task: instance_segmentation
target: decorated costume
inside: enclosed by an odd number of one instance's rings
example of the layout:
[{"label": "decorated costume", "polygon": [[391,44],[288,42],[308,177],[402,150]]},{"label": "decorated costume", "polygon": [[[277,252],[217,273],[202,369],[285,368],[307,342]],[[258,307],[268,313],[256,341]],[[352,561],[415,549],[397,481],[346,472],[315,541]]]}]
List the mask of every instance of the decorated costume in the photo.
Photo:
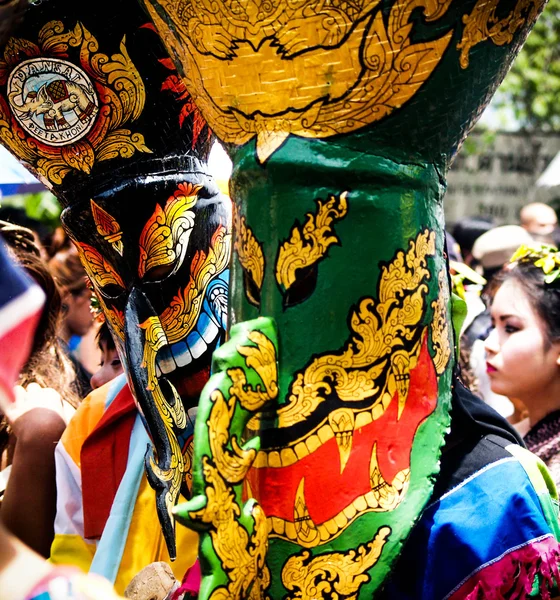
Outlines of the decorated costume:
[{"label": "decorated costume", "polygon": [[557,590],[558,566],[560,558],[557,491],[542,461],[522,447],[515,431],[480,399],[472,395],[458,380],[453,389],[452,426],[442,453],[441,467],[432,496],[380,595],[383,600],[425,600],[449,598],[456,600],[483,598],[494,599],[535,597],[549,599],[551,590]]},{"label": "decorated costume", "polygon": [[185,530],[179,531],[177,541],[180,553],[176,561],[171,562],[156,514],[156,497],[148,483],[144,468],[144,456],[149,439],[124,374],[112,382],[90,394],[80,406],[75,417],[67,428],[56,451],[58,503],[55,527],[56,534],[51,553],[51,561],[61,564],[74,564],[89,572],[101,574],[112,582],[117,592],[122,593],[135,575],[147,565],[153,562],[164,561],[171,565],[174,574],[179,581],[196,560],[198,545],[197,535]]},{"label": "decorated costume", "polygon": [[[123,589],[134,574],[154,558],[174,559],[177,553],[171,510],[181,493],[189,497],[193,423],[200,391],[208,379],[212,352],[222,342],[225,332],[230,246],[230,207],[205,165],[213,138],[200,117],[148,19],[137,2],[96,2],[94,11],[89,5],[61,0],[47,0],[29,7],[22,23],[0,50],[0,141],[50,187],[64,207],[62,222],[73,240],[98,297],[126,371],[128,384],[121,383],[120,393],[105,398],[103,390],[85,401],[58,451],[59,484],[57,528],[52,562],[69,562],[87,567],[97,546],[92,568]],[[196,534],[180,534],[181,554],[175,566],[179,579],[196,558]]]},{"label": "decorated costume", "polygon": [[555,411],[542,419],[531,428],[523,438],[529,450],[537,455],[548,467],[557,486],[560,486],[560,411]]},{"label": "decorated costume", "polygon": [[[194,498],[175,510],[181,522],[201,532],[202,598],[370,598],[381,590],[417,520],[433,497],[444,510],[445,495],[434,497],[433,484],[450,418],[454,339],[451,330],[448,274],[444,256],[443,201],[446,171],[455,153],[496,88],[545,2],[518,0],[392,0],[361,3],[261,2],[240,5],[221,0],[211,5],[189,0],[142,0],[204,117],[227,147],[234,163],[231,191],[235,205],[230,340],[214,353],[214,374],[202,395],[195,429]],[[550,545],[546,563],[554,566],[557,541],[550,525],[543,525]],[[537,552],[528,565],[532,585],[541,555]],[[523,477],[522,464],[512,454],[506,464]],[[484,442],[485,466],[497,462],[491,447]],[[448,595],[461,578],[433,595]],[[490,516],[499,523],[499,509]]]}]

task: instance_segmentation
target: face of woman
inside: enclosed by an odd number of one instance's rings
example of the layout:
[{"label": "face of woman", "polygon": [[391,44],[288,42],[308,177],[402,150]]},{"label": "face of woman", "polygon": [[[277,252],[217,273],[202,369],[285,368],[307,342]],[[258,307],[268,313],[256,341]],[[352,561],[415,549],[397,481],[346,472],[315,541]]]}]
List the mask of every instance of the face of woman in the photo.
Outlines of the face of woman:
[{"label": "face of woman", "polygon": [[545,334],[546,326],[531,306],[529,299],[520,285],[516,281],[508,280],[500,287],[495,295],[491,309],[491,315],[494,328],[485,342],[487,361],[487,371],[490,379],[492,392],[519,399],[529,406],[550,394],[551,385],[556,385],[560,379],[560,343],[549,344]]},{"label": "face of woman", "polygon": [[117,352],[114,348],[108,350],[106,342],[102,341],[100,344],[102,352],[102,357],[100,367],[91,378],[90,382],[93,389],[96,389],[123,373],[123,368]]},{"label": "face of woman", "polygon": [[70,293],[66,295],[65,302],[68,308],[67,312],[65,316],[66,325],[71,335],[75,335],[82,336],[86,334],[93,325],[94,318],[90,308],[91,302],[91,291],[87,288],[83,288],[77,293]]}]

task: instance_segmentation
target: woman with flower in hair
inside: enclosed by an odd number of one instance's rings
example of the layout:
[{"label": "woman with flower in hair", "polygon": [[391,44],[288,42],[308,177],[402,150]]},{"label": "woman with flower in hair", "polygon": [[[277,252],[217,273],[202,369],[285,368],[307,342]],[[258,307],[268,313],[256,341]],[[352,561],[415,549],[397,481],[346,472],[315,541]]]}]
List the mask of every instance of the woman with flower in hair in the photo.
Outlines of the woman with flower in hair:
[{"label": "woman with flower in hair", "polygon": [[522,402],[528,409],[528,431],[524,438],[527,447],[546,463],[558,487],[560,483],[560,252],[549,245],[536,246],[522,246],[514,255],[509,266],[496,276],[492,291],[491,315],[494,328],[486,341],[487,371],[490,378],[492,391]]}]

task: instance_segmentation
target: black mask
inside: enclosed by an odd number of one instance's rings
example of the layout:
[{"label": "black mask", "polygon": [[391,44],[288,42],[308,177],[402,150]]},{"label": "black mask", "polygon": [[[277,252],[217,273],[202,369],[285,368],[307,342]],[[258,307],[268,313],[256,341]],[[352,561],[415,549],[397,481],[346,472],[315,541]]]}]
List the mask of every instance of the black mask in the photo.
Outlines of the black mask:
[{"label": "black mask", "polygon": [[229,209],[205,166],[212,140],[204,120],[200,116],[147,18],[135,1],[97,2],[95,8],[66,0],[46,0],[29,8],[24,22],[0,50],[0,141],[53,190],[64,206],[63,224],[77,246],[112,331],[131,386],[153,442],[146,455],[148,481],[156,489],[158,513],[171,557],[175,556],[174,523],[170,513],[181,491],[188,495],[188,448],[199,393],[208,378],[212,351],[224,337],[227,299],[229,248]]}]

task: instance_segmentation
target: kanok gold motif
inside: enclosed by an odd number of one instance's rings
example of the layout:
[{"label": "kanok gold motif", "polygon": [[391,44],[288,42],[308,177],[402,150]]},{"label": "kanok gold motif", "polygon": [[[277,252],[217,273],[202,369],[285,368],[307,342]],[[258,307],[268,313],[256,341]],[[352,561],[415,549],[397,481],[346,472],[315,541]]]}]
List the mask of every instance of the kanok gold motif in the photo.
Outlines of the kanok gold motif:
[{"label": "kanok gold motif", "polygon": [[242,509],[236,499],[233,487],[243,482],[256,455],[255,448],[243,449],[230,431],[236,404],[250,411],[259,410],[277,394],[277,371],[274,345],[261,331],[250,331],[248,337],[254,346],[240,346],[236,349],[245,359],[246,365],[256,371],[263,382],[264,390],[258,385],[254,389],[249,383],[242,368],[233,368],[226,371],[232,382],[227,401],[219,389],[213,391],[211,398],[213,404],[209,419],[209,426],[211,457],[203,456],[203,473],[206,486],[206,499],[204,508],[189,513],[189,517],[200,526],[211,526],[211,537],[215,551],[228,578],[227,584],[216,589],[210,600],[242,599],[249,598],[256,600],[264,597],[264,593],[270,582],[270,573],[265,561],[268,544],[268,530],[266,518],[260,506],[251,500],[243,508],[243,512],[250,510],[254,523],[253,533],[249,534],[239,521]]},{"label": "kanok gold motif", "polygon": [[[255,469],[289,467],[310,456],[334,438],[337,444],[340,458],[340,473],[344,471],[352,449],[354,432],[383,417],[392,402],[397,402],[396,412],[400,420],[408,397],[411,372],[417,365],[431,326],[420,325],[426,314],[429,273],[427,259],[435,254],[435,233],[425,230],[412,240],[407,251],[398,251],[391,262],[382,268],[378,291],[378,300],[364,298],[350,316],[352,336],[341,353],[328,354],[315,358],[306,369],[296,375],[287,404],[277,411],[279,427],[287,427],[301,422],[315,411],[319,404],[334,393],[345,406],[334,409],[315,429],[284,447],[259,451],[253,463]],[[312,548],[330,541],[342,533],[355,518],[368,512],[384,512],[393,510],[404,500],[411,472],[408,467],[396,473],[392,481],[385,481],[378,466],[377,449],[374,445],[370,459],[370,490],[359,495],[333,517],[321,523],[314,523],[305,500],[305,479],[301,478],[295,500],[293,521],[275,516],[268,517],[269,535],[294,542],[306,548]],[[440,297],[432,303],[432,342],[436,355],[434,367],[441,376],[450,358],[449,334],[442,327],[446,309],[445,274],[442,270],[439,276]],[[277,389],[265,383],[277,381],[275,347],[270,346],[271,357],[265,362],[272,371],[265,376],[259,372],[265,385],[260,391],[255,406],[277,399]],[[237,395],[244,392],[245,378],[240,369],[229,369],[228,374],[234,383]],[[248,430],[258,430],[260,416],[256,415],[249,423]],[[354,403],[368,399],[372,400],[369,407],[356,408]],[[240,384],[235,383],[239,371]]]},{"label": "kanok gold motif", "polygon": [[[227,450],[226,443],[229,438],[228,428],[237,398],[244,408],[255,411],[276,400],[278,395],[277,381],[278,373],[276,352],[273,344],[259,332],[251,332],[249,339],[257,344],[256,348],[249,346],[238,346],[237,350],[245,359],[246,365],[258,373],[264,385],[255,390],[248,385],[244,371],[240,368],[229,368],[227,373],[233,383],[230,389],[231,398],[227,402],[218,389],[212,398],[215,406],[210,424],[211,446],[214,460],[222,477],[231,483],[239,477],[238,469],[250,464],[257,468],[271,467],[276,468],[290,466],[310,455],[334,437],[337,441],[341,457],[341,473],[344,468],[351,447],[355,428],[361,428],[382,416],[391,399],[386,397],[372,410],[355,413],[349,409],[338,409],[320,429],[291,446],[276,450],[262,451],[255,455],[252,451],[240,452],[235,439],[231,440],[233,452]],[[406,468],[396,474],[392,482],[385,481],[378,468],[376,447],[374,446],[370,460],[371,490],[359,496],[332,518],[320,524],[314,523],[307,509],[304,491],[304,478],[300,482],[295,501],[293,522],[274,516],[267,517],[269,535],[289,540],[307,548],[312,548],[332,540],[345,530],[354,518],[367,512],[384,512],[395,509],[405,496],[410,475],[410,469]],[[250,429],[257,429],[258,415],[250,421]],[[411,368],[416,365],[419,356],[415,355],[410,362]],[[418,343],[415,347],[417,355],[421,347]],[[340,418],[345,413],[345,422]],[[247,494],[251,496],[249,485]]]},{"label": "kanok gold motif", "polygon": [[347,506],[331,519],[319,524],[315,524],[308,511],[305,499],[305,479],[300,480],[294,505],[294,518],[293,522],[274,516],[268,516],[269,536],[282,538],[295,543],[305,548],[313,548],[331,541],[343,532],[357,516],[370,512],[386,512],[395,509],[403,499],[406,493],[410,476],[410,469],[405,469],[398,473],[391,484],[385,481],[378,470],[376,451],[375,448],[371,458],[370,473],[371,485],[372,489],[367,493],[356,498]]},{"label": "kanok gold motif", "polygon": [[[435,255],[435,233],[426,230],[411,242],[408,252],[398,251],[393,261],[382,269],[379,285],[378,299],[364,298],[352,313],[350,320],[353,336],[340,353],[320,355],[302,372],[298,373],[291,389],[287,404],[278,410],[279,427],[288,427],[305,420],[329,394],[335,393],[342,402],[351,403],[369,398],[379,398],[371,410],[373,418],[384,403],[388,403],[398,391],[399,417],[404,407],[408,391],[408,374],[415,365],[420,343],[416,343],[414,348],[407,350],[408,343],[414,336],[425,313],[425,296],[428,291],[427,282],[430,276],[427,266],[427,257]],[[381,380],[380,375],[386,371],[389,366],[387,377]]]},{"label": "kanok gold motif", "polygon": [[384,546],[391,532],[390,527],[380,527],[373,540],[345,553],[337,552],[330,552],[314,556],[307,550],[289,558],[282,571],[282,582],[288,591],[287,600],[294,600],[298,598],[307,598],[317,600],[330,600],[335,598],[339,600],[356,600],[361,586],[371,580],[367,572],[375,565],[380,557]]},{"label": "kanok gold motif", "polygon": [[207,255],[204,251],[198,251],[191,264],[190,278],[186,287],[178,293],[160,316],[161,322],[165,329],[169,344],[173,344],[182,340],[186,335],[192,331],[199,318],[200,312],[208,285],[213,279],[227,268],[231,246],[231,235],[224,226],[220,225],[212,237],[210,248]]},{"label": "kanok gold motif", "polygon": [[120,226],[114,217],[113,217],[106,211],[92,200],[90,201],[92,214],[98,233],[102,236],[104,240],[111,244],[116,251],[122,256],[123,252],[122,232]]},{"label": "kanok gold motif", "polygon": [[167,511],[170,516],[180,494],[180,489],[186,473],[186,462],[177,438],[172,427],[185,428],[187,420],[187,415],[180,397],[174,386],[169,384],[173,397],[173,403],[168,402],[158,383],[156,372],[156,360],[157,352],[168,343],[165,331],[158,317],[149,317],[141,326],[145,331],[144,359],[142,365],[147,371],[148,384],[147,389],[152,392],[153,399],[167,434],[171,459],[168,469],[163,469],[156,464],[153,453],[150,457],[150,465],[153,475],[163,482],[169,483],[165,496],[165,502]]},{"label": "kanok gold motif", "polygon": [[124,322],[125,320],[123,312],[115,308],[109,308],[106,303],[102,298],[99,298],[99,302],[101,306],[105,319],[107,319],[113,330],[123,343],[125,338],[124,331]]},{"label": "kanok gold motif", "polygon": [[163,208],[157,203],[154,213],[143,229],[139,240],[140,252],[138,271],[139,276],[142,277],[153,268],[173,265],[172,272],[176,271],[180,266],[186,254],[191,233],[194,226],[195,214],[191,209],[196,205],[198,198],[198,193],[202,186],[185,183],[179,184],[178,189]]},{"label": "kanok gold motif", "polygon": [[[256,137],[257,158],[262,163],[291,135],[313,138],[322,138],[355,131],[386,117],[411,99],[428,79],[441,60],[454,32],[450,31],[435,40],[413,43],[412,13],[421,8],[426,21],[434,21],[446,14],[452,0],[402,0],[393,4],[386,23],[379,0],[329,3],[281,0],[253,3],[245,7],[227,0],[218,0],[211,5],[193,0],[143,0],[170,54],[181,59],[187,86],[211,127],[222,141],[241,145]],[[161,8],[166,14],[165,20],[161,15]]]},{"label": "kanok gold motif", "polygon": [[264,277],[265,263],[262,246],[255,237],[252,230],[247,226],[245,217],[240,215],[237,209],[234,210],[235,228],[235,235],[234,248],[236,252],[241,266],[245,274],[245,290],[248,300],[256,306],[260,306],[260,293]]},{"label": "kanok gold motif", "polygon": [[108,306],[104,298],[109,297],[124,291],[125,287],[124,283],[118,272],[101,254],[97,249],[85,243],[74,240],[82,264],[96,292],[97,299],[106,318],[117,336],[124,342],[124,313],[115,308]]},{"label": "kanok gold motif", "polygon": [[[50,21],[39,31],[37,44],[21,38],[10,38],[0,59],[0,84],[7,84],[7,98],[0,97],[0,138],[5,146],[22,161],[28,164],[47,185],[60,184],[66,175],[73,170],[89,174],[95,163],[115,158],[130,158],[136,151],[149,152],[140,133],[132,133],[126,126],[140,117],[145,104],[145,88],[139,73],[129,57],[123,40],[120,45],[120,52],[109,55],[100,52],[97,40],[80,22],[71,30],[66,30],[61,21]],[[77,64],[69,61],[68,56],[76,56]]]},{"label": "kanok gold motif", "polygon": [[523,27],[534,23],[547,0],[518,0],[516,6],[506,17],[500,19],[495,15],[501,0],[478,0],[471,14],[463,16],[465,26],[461,42],[456,47],[461,50],[460,63],[463,70],[468,67],[470,50],[475,46],[489,39],[496,45],[501,46],[512,42],[515,34]]},{"label": "kanok gold motif", "polygon": [[124,282],[116,270],[97,249],[83,242],[75,242],[82,263],[88,274],[92,282],[101,293],[103,295],[107,296],[107,290],[103,291],[107,286],[112,285],[116,286],[124,292],[125,286]]},{"label": "kanok gold motif", "polygon": [[156,371],[156,359],[158,351],[165,346],[174,344],[184,339],[193,329],[198,319],[207,287],[211,280],[226,269],[229,260],[231,236],[224,226],[220,226],[213,235],[208,253],[198,251],[191,264],[190,279],[185,289],[179,291],[170,304],[159,317],[150,317],[139,326],[145,331],[145,341],[143,361],[142,365],[147,371],[148,388],[152,393],[154,401],[168,435],[166,436],[170,443],[171,459],[170,469],[162,469],[150,458],[151,470],[160,481],[171,482],[165,497],[166,506],[170,515],[179,495],[186,471],[186,462],[172,427],[185,428],[187,416],[180,397],[173,385],[168,383],[174,398],[173,404],[168,402],[158,382]]},{"label": "kanok gold motif", "polygon": [[193,439],[191,439],[183,453],[183,457],[185,468],[185,476],[184,481],[190,495],[192,492],[193,476],[192,474],[193,466],[194,448]]},{"label": "kanok gold motif", "polygon": [[449,322],[447,315],[448,297],[444,295],[443,290],[448,289],[446,271],[442,269],[438,276],[438,281],[440,292],[439,298],[432,303],[434,314],[431,326],[432,332],[432,344],[435,352],[434,361],[435,370],[438,375],[442,375],[448,365],[451,354],[451,348]]},{"label": "kanok gold motif", "polygon": [[332,228],[333,224],[346,216],[348,208],[347,192],[344,192],[337,197],[332,194],[325,203],[320,199],[316,199],[317,205],[316,214],[306,213],[307,220],[303,226],[296,224],[292,229],[289,240],[283,243],[280,247],[276,264],[276,279],[279,285],[288,290],[296,280],[296,271],[312,266],[325,257],[328,249],[333,244],[340,244],[339,240]]}]

